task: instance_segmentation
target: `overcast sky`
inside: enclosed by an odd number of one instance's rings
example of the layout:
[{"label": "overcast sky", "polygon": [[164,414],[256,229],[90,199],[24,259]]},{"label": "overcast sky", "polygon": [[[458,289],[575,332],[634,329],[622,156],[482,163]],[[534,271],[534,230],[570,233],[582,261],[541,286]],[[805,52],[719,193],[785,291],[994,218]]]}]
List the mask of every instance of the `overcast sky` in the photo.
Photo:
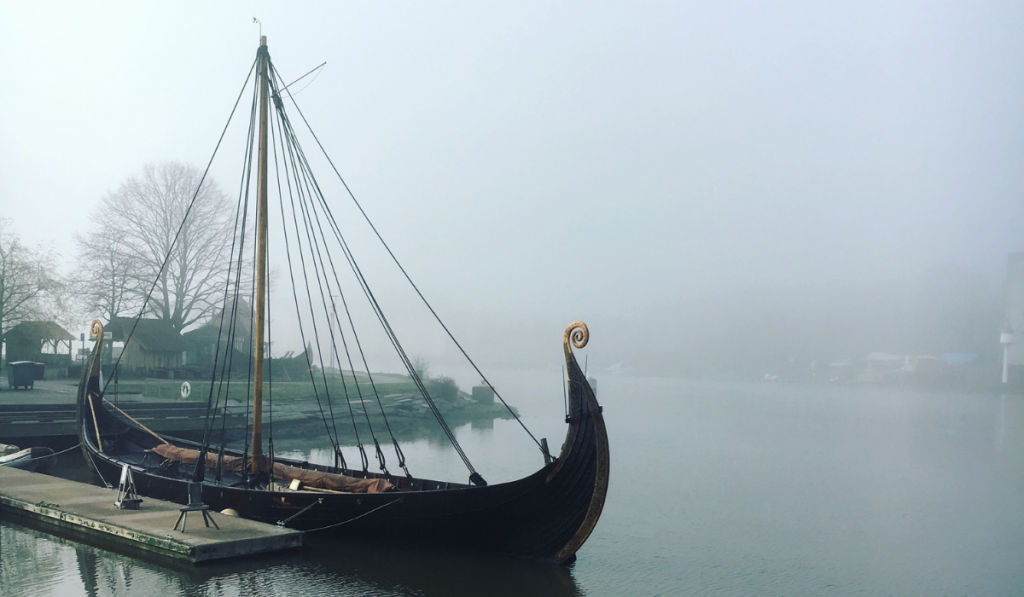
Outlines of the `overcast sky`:
[{"label": "overcast sky", "polygon": [[[1024,9],[1020,2],[710,2],[548,3],[288,3],[2,3],[0,9],[0,214],[13,219],[25,242],[50,243],[68,260],[74,257],[73,233],[102,234],[85,226],[101,195],[149,163],[171,158],[205,166],[256,51],[260,18],[276,67],[287,81],[326,61],[327,67],[296,98],[347,180],[414,278],[457,321],[460,310],[573,318],[643,310],[675,299],[751,283],[790,285],[859,282],[909,274],[944,263],[965,265],[1000,280],[1007,252],[1024,250]],[[223,189],[234,192],[242,146],[224,147],[213,171]]]}]

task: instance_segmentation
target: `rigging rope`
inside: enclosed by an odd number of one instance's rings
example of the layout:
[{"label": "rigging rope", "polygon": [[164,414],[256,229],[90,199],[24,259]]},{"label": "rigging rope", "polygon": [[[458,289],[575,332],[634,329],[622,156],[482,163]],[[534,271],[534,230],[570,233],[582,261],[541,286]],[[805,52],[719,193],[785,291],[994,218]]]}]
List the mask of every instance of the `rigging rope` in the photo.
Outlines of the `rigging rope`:
[{"label": "rigging rope", "polygon": [[[483,479],[472,465],[464,451],[437,407],[401,345],[399,341],[365,279],[329,209],[312,172],[290,125],[288,118],[279,102],[275,102],[280,113],[279,120],[284,122],[300,157],[300,163],[303,167],[303,173],[307,181],[311,181],[316,191],[315,195],[324,210],[331,228],[342,249],[351,268],[362,289],[389,338],[419,391],[427,403],[442,429],[471,473],[471,480],[476,484],[484,484]],[[405,459],[392,433],[393,442],[401,460]],[[374,387],[375,394],[387,424],[386,415],[380,402],[379,395]],[[316,219],[319,223],[319,214]],[[365,355],[363,357],[365,365]]]},{"label": "rigging rope", "polygon": [[[174,247],[186,223],[211,166],[217,153],[251,76],[258,61],[258,56],[253,63],[228,118],[208,163],[186,210],[185,215],[174,236],[167,253],[160,267],[132,328],[123,343],[127,346],[137,327],[139,321],[145,313],[150,299],[163,271],[166,267]],[[105,395],[110,379],[108,379],[99,393],[100,399]],[[113,368],[117,368],[125,351],[122,352],[115,361]]]},{"label": "rigging rope", "polygon": [[[273,382],[272,367],[273,363],[272,348],[273,344],[271,334],[272,326],[267,325],[267,386],[268,406],[267,410],[268,416],[268,450],[270,462],[269,470],[273,472],[275,459],[273,437]],[[271,294],[268,290],[266,294],[266,318],[268,322],[273,321],[271,315]],[[268,256],[270,248],[269,234],[266,243]],[[268,212],[269,210],[269,200],[268,202]]]},{"label": "rigging rope", "polygon": [[[301,316],[292,262],[291,249],[287,228],[283,199],[284,195],[281,191],[280,178],[280,170],[278,166],[275,141],[274,148],[275,170],[278,189],[279,203],[282,219],[282,227],[289,274],[300,334],[304,349],[304,355],[310,375],[310,379],[313,386],[314,394],[329,440],[336,449],[339,443],[331,434],[319,395],[315,378],[312,368],[304,327]],[[291,182],[285,170],[285,180],[290,198],[292,195]],[[301,258],[301,240],[298,239],[300,256]],[[284,149],[284,142],[282,138],[282,149]]]},{"label": "rigging rope", "polygon": [[[352,200],[370,227],[409,283],[436,320],[469,363],[494,392],[500,401],[539,448],[543,449],[539,441],[525,425],[517,414],[507,403],[494,386],[490,382],[450,331],[413,281],[392,251],[372,222],[328,154],[295,100],[293,95],[285,89],[289,97],[310,133]],[[273,75],[278,76],[276,68]],[[329,207],[325,207],[330,215]],[[329,219],[334,220],[332,214]]]},{"label": "rigging rope", "polygon": [[[343,250],[351,268],[380,322],[387,333],[389,338],[424,398],[434,414],[442,428],[472,474],[473,478],[482,482],[482,479],[472,466],[451,430],[430,397],[428,392],[416,373],[404,351],[401,347],[382,310],[375,300],[363,275],[346,244],[335,222],[331,222],[329,210],[325,210],[330,226]],[[333,257],[328,250],[328,259],[351,327],[372,388],[383,418],[386,425],[401,466],[409,476],[408,470],[404,463],[405,459],[400,446],[395,438],[379,395],[358,336],[352,323],[351,315],[334,266]],[[281,133],[290,137],[290,141],[298,155],[304,182],[308,190],[308,196],[317,198],[321,206],[325,206],[326,202],[304,154],[295,136],[289,120],[280,103],[275,101],[279,112],[279,121],[284,122],[285,132]],[[316,202],[310,201],[309,210],[311,214],[309,221],[315,221],[321,237],[326,239],[322,226]],[[326,267],[323,263],[323,256],[318,254],[321,266],[326,274]],[[335,319],[337,317],[336,306],[334,308]],[[351,365],[351,356],[347,352],[349,360]]]},{"label": "rigging rope", "polygon": [[[247,141],[247,150],[243,160],[240,184],[227,271],[223,303],[221,311],[211,379],[200,459],[201,466],[196,466],[193,482],[201,481],[205,476],[205,454],[208,448],[213,426],[211,408],[215,414],[220,404],[221,390],[225,389],[225,403],[230,387],[230,374],[233,363],[235,332],[237,317],[238,294],[240,283],[240,275],[245,236],[244,232],[248,211],[248,201],[251,178],[251,168],[253,151],[255,143],[255,131],[254,127],[257,104],[255,90],[259,84],[257,79],[254,83],[254,95],[251,107]],[[217,368],[229,291],[231,287],[231,274],[232,264],[236,269],[234,299],[225,350],[225,358],[221,368],[220,382],[217,389],[216,407],[213,404],[213,388],[216,382]],[[236,240],[239,244],[237,265],[233,263]],[[225,369],[227,369],[227,388],[224,389]],[[222,448],[226,432],[226,428],[222,432],[221,444]],[[248,407],[245,419],[248,420]],[[239,229],[239,219],[242,225]]]},{"label": "rigging rope", "polygon": [[[146,311],[155,289],[186,224],[244,92],[260,59],[265,59],[276,109],[270,116],[280,135],[271,127],[276,177],[289,273],[305,356],[315,396],[328,437],[334,448],[336,463],[345,466],[331,398],[313,298],[309,288],[305,254],[301,237],[304,231],[329,331],[328,335],[338,368],[364,472],[368,467],[368,459],[359,434],[332,323],[333,315],[381,469],[388,475],[385,457],[374,431],[333,294],[332,277],[373,393],[402,469],[409,475],[404,455],[391,427],[353,320],[322,223],[322,216],[380,324],[415,385],[471,474],[469,479],[478,486],[486,484],[471,463],[416,370],[364,276],[312,171],[281,100],[281,92],[286,93],[353,202],[412,288],[464,357],[487,384],[493,387],[423,295],[376,228],[340,173],[287,88],[276,91],[282,80],[262,47],[252,65],[217,143],[139,313],[124,342],[127,346]],[[223,396],[225,415],[229,398],[238,323],[253,154],[258,93],[254,93],[247,144],[230,253],[233,261],[237,242],[237,262],[229,261],[209,392],[199,462],[193,475],[201,481],[206,468],[203,464]],[[322,403],[300,312],[280,178],[282,166],[288,192],[296,243],[304,281],[327,407],[326,413]],[[250,333],[247,381],[247,395],[253,380],[254,327],[250,313]],[[496,396],[537,445],[541,444],[496,389]],[[246,400],[244,459],[249,447],[248,426],[250,402]],[[272,389],[268,399],[270,403],[270,453],[273,460]],[[224,327],[229,295],[234,295],[226,337]],[[222,417],[220,449],[224,449],[227,419]],[[250,289],[250,303],[254,300],[255,274]],[[280,138],[282,162],[278,162],[277,145]],[[100,392],[100,399],[106,392],[109,378]],[[223,361],[221,353],[221,339],[225,339]],[[115,371],[123,352],[114,363]]]},{"label": "rigging rope", "polygon": [[[332,310],[337,322],[346,353],[346,358],[353,373],[353,382],[360,398],[360,402],[367,425],[374,443],[375,453],[382,470],[387,474],[386,460],[376,435],[362,396],[362,391],[352,365],[351,356],[332,296],[332,309],[328,311],[326,296],[331,295],[333,291],[326,276],[326,268],[323,263],[322,253],[312,228],[306,196],[312,193],[305,170],[296,165],[296,154],[301,151],[290,132],[290,125],[287,121],[287,116],[279,110],[283,107],[275,96],[275,106],[279,109],[276,122],[281,131],[282,146],[287,156],[285,162],[286,178],[296,231],[297,241],[300,247],[300,258],[303,254],[301,250],[301,242],[298,229],[298,218],[294,208],[295,204],[294,197],[296,191],[299,195],[299,205],[303,216],[304,228],[306,232],[312,260],[316,274],[322,302],[329,324]],[[368,462],[359,435],[344,374],[341,368],[340,358],[333,332],[333,326],[329,326],[331,341],[331,345],[335,353],[339,355],[337,361],[344,391],[359,450],[364,472],[367,468]],[[398,457],[400,466],[409,474],[401,449],[394,437],[380,402],[379,394],[373,385],[374,392],[379,405]],[[311,312],[314,311],[307,283],[307,296]],[[338,282],[337,289],[341,298],[345,302],[343,290]],[[317,347],[322,359],[322,347],[317,333]],[[326,295],[323,286],[324,281],[328,283],[328,289]],[[372,377],[367,366],[367,374],[372,384]],[[353,333],[358,345],[358,336],[353,328]],[[315,334],[317,329],[314,316],[313,321]],[[303,257],[303,272],[305,277],[305,261]],[[291,184],[292,176],[295,181],[295,189]],[[321,233],[320,237],[326,241],[326,237]],[[328,250],[328,260],[332,259]],[[321,279],[321,269],[325,276]],[[319,268],[316,264],[319,257]],[[291,176],[288,175],[290,165]],[[337,276],[335,271],[335,280],[337,283]]]},{"label": "rigging rope", "polygon": [[[324,276],[323,280],[329,282],[326,276],[326,268],[320,246],[312,227],[314,218],[320,233],[320,237],[326,240],[319,217],[314,208],[315,205],[310,198],[315,194],[310,182],[316,183],[308,169],[308,165],[292,132],[286,115],[281,114],[278,119],[284,122],[284,134],[289,140],[289,152],[293,160],[293,171],[298,180],[298,172],[302,175],[301,185],[296,181],[299,192],[300,208],[309,241],[310,251],[323,303],[326,310],[327,303],[319,270],[323,269]],[[401,467],[408,477],[410,475],[401,449],[393,433],[362,348],[358,335],[353,325],[352,331],[361,355],[374,395],[390,437]],[[375,451],[383,471],[387,473],[385,457],[374,434]],[[336,282],[338,273],[333,268],[333,258],[328,250],[328,259],[331,263]],[[299,168],[295,170],[294,161],[296,153],[299,159]],[[339,282],[338,287],[339,295],[347,306]],[[356,388],[362,402],[362,392],[356,379]],[[363,409],[369,426],[369,416],[364,404]],[[332,345],[336,348],[336,344],[333,344],[333,328],[332,330]],[[326,313],[329,321],[331,313]],[[336,308],[334,314],[337,321]],[[317,263],[319,258],[319,268]],[[351,325],[351,315],[349,319]]]},{"label": "rigging rope", "polygon": [[[302,215],[303,229],[306,234],[310,255],[322,303],[326,307],[323,286],[316,258],[320,251],[319,245],[311,231],[308,220],[304,199],[304,193],[296,178],[296,189],[298,190],[300,211]],[[335,435],[337,438],[337,431],[329,389],[326,368],[323,361],[323,352],[320,340],[319,329],[315,315],[312,296],[309,290],[308,279],[306,275],[305,262],[303,258],[303,272],[311,315],[311,319],[321,370],[321,376],[324,384],[330,416]],[[293,201],[293,217],[296,227],[296,236],[298,236],[298,222],[295,217]],[[333,328],[329,326],[332,344],[336,348],[333,339]],[[381,468],[386,473],[385,463],[381,459]],[[290,159],[292,159],[292,150],[289,145],[288,150]],[[316,254],[312,251],[316,247]]]}]

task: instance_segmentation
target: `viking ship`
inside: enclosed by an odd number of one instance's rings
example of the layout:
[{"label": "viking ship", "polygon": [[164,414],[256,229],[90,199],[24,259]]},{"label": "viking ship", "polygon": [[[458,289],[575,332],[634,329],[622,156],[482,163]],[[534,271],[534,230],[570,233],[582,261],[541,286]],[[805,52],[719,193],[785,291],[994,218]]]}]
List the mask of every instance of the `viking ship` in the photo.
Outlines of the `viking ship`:
[{"label": "viking ship", "polygon": [[[231,509],[245,518],[338,537],[416,543],[436,543],[561,563],[571,563],[595,527],[604,505],[609,475],[609,449],[602,409],[572,351],[586,346],[590,333],[583,322],[571,323],[562,338],[566,374],[566,439],[558,456],[551,455],[546,439],[537,440],[510,407],[510,412],[540,449],[542,468],[522,479],[489,485],[469,461],[366,282],[312,174],[285,109],[285,98],[302,115],[271,61],[263,35],[243,92],[253,79],[253,94],[247,150],[250,157],[258,146],[252,291],[253,309],[251,330],[239,330],[235,310],[246,281],[242,277],[249,186],[245,185],[236,215],[238,241],[226,278],[217,352],[208,390],[207,420],[201,442],[165,437],[151,431],[105,398],[108,383],[100,369],[105,342],[101,321],[92,322],[93,351],[87,361],[78,390],[77,427],[84,456],[105,483],[118,478],[125,466],[131,471],[136,490],[143,495],[185,504],[197,499],[216,512]],[[322,342],[328,344],[344,385],[346,378],[342,363],[367,362],[327,245],[333,237],[376,318],[425,403],[468,468],[469,477],[466,483],[433,480],[413,476],[389,424],[367,364],[364,382],[350,377],[351,390],[363,405],[377,403],[403,475],[388,472],[384,451],[371,426],[372,446],[361,438],[353,416],[353,437],[344,438],[324,422],[334,454],[334,466],[275,457],[272,434],[264,451],[263,427],[264,393],[272,388],[274,361],[266,356],[267,311],[268,173],[270,152],[274,152],[278,195],[283,218],[285,195],[291,202],[298,254],[308,253],[321,295],[325,316],[339,324],[323,337],[313,327],[315,343],[302,332],[304,344],[319,348],[305,353],[312,383],[331,400],[324,372]],[[218,443],[217,422],[227,395],[222,389],[230,380],[238,334],[249,334],[251,359],[243,379],[252,405],[251,438],[242,450],[226,448],[223,432]],[[426,301],[360,206],[361,214],[430,312],[485,382],[486,378]],[[358,450],[360,466],[347,464],[345,451]],[[297,292],[293,292],[300,331],[303,327]],[[359,205],[331,162],[332,168],[355,204]],[[350,389],[346,384],[344,397],[352,415]],[[368,470],[374,455],[381,471]],[[299,244],[301,226],[310,242]],[[289,251],[288,265],[293,287],[292,255]],[[349,337],[343,333],[341,322],[348,321]],[[293,215],[298,200],[302,217]],[[312,293],[303,290],[312,307]]]}]

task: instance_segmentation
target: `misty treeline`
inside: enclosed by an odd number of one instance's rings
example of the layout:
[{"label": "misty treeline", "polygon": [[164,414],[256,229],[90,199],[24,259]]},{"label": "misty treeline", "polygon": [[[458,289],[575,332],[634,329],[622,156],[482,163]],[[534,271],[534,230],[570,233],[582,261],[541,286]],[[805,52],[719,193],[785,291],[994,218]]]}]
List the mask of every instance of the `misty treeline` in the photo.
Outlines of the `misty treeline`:
[{"label": "misty treeline", "polygon": [[[835,361],[859,361],[872,352],[908,355],[976,354],[979,363],[996,363],[1000,357],[998,335],[1003,322],[1002,287],[971,269],[949,266],[900,278],[855,284],[785,287],[762,284],[698,294],[641,310],[640,314],[597,317],[588,322],[605,341],[593,356],[596,367],[617,365],[641,373],[707,377],[756,378],[768,373],[820,371]],[[100,198],[90,218],[90,229],[77,237],[76,269],[63,275],[57,267],[59,257],[49,248],[25,246],[17,235],[16,222],[0,219],[0,334],[22,320],[47,319],[71,326],[91,318],[137,317],[147,293],[153,292],[144,315],[169,321],[179,332],[207,321],[224,299],[236,207],[211,179],[206,181],[172,251],[172,242],[201,177],[200,169],[173,161],[148,166]],[[521,313],[516,317],[499,317],[508,324],[499,358],[504,363],[534,364],[533,336],[544,337],[536,346],[551,346],[551,329],[559,329],[559,320]],[[492,344],[490,334],[468,340],[486,360]],[[493,321],[474,329],[493,331]],[[168,261],[159,278],[160,266],[170,250]],[[243,277],[251,263],[241,268]]]},{"label": "misty treeline", "polygon": [[57,256],[50,247],[34,247],[24,244],[17,232],[15,221],[8,218],[0,218],[0,343],[4,340],[9,329],[23,321],[37,319],[49,319],[66,321],[64,306],[69,300],[71,289],[70,280],[60,275],[56,267]]},{"label": "misty treeline", "polygon": [[[30,247],[21,241],[14,221],[0,218],[0,335],[23,320],[52,320],[70,327],[98,316],[106,322],[116,317],[137,317],[149,295],[144,314],[148,317],[167,320],[178,332],[206,320],[223,301],[235,223],[235,208],[213,180],[208,179],[199,187],[202,171],[191,165],[168,161],[149,165],[102,196],[90,216],[89,231],[76,235],[77,254],[73,271],[61,272],[56,265],[61,258],[48,247]],[[191,203],[188,219],[184,217]]]},{"label": "misty treeline", "polygon": [[[752,286],[685,299],[645,312],[646,323],[629,320],[608,322],[622,342],[635,348],[622,358],[631,368],[649,373],[753,379],[767,373],[809,375],[812,370],[824,371],[831,362],[861,360],[874,351],[899,355],[931,355],[940,357],[948,353],[974,353],[980,363],[996,363],[1000,357],[999,333],[1003,320],[1002,288],[971,269],[953,266],[936,268],[900,278],[855,284],[794,287]],[[659,322],[652,331],[650,321]]]}]

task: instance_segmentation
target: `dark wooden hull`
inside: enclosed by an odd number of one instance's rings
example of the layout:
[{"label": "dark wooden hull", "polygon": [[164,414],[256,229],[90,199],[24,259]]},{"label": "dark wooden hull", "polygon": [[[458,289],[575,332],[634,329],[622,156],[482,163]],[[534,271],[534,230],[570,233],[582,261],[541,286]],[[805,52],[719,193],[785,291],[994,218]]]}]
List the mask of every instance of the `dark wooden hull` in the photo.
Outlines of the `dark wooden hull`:
[{"label": "dark wooden hull", "polygon": [[[447,544],[563,563],[571,561],[596,524],[604,502],[608,480],[608,444],[601,409],[569,347],[567,329],[565,350],[570,392],[569,427],[565,444],[557,459],[527,477],[511,482],[479,487],[337,469],[280,460],[284,464],[360,477],[385,477],[399,489],[383,493],[329,493],[309,491],[272,491],[234,487],[209,479],[203,483],[203,502],[218,511],[231,507],[243,517],[269,523],[286,522],[287,527],[327,533],[342,537],[429,544]],[[106,483],[115,483],[125,462],[130,464],[138,490],[143,495],[181,503],[187,503],[188,470],[174,474],[158,471],[139,457],[158,441],[136,425],[115,416],[99,398],[98,356],[99,341],[79,387],[77,426],[85,455]],[[194,448],[186,442],[175,441],[175,445]]]}]

